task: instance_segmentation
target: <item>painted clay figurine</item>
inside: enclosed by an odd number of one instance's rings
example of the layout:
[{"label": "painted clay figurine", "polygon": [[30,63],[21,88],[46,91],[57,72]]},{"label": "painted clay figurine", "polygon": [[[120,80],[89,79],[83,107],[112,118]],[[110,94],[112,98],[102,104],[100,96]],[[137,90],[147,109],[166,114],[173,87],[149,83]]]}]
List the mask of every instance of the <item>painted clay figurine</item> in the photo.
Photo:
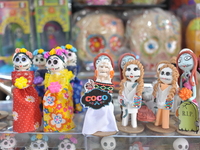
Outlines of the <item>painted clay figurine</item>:
[{"label": "painted clay figurine", "polygon": [[34,74],[34,72],[29,70],[31,66],[32,62],[32,53],[27,50],[23,48],[19,49],[20,48],[17,48],[13,57],[13,62],[15,70],[15,71],[12,72],[12,83],[14,87],[13,90],[13,116],[14,120],[13,125],[13,131],[21,133],[26,132],[32,132],[36,130],[40,127],[41,123],[41,113],[39,107],[40,102],[39,99],[37,92],[33,86]]},{"label": "painted clay figurine", "polygon": [[184,138],[178,138],[173,142],[173,146],[174,150],[188,150],[189,149],[189,145],[188,141]]},{"label": "painted clay figurine", "polygon": [[72,84],[73,90],[73,96],[74,108],[74,112],[77,113],[83,112],[86,109],[83,109],[83,107],[80,102],[81,96],[82,87],[83,87],[81,80],[77,77],[79,70],[79,66],[77,64],[77,54],[76,56],[77,49],[71,45],[69,44],[68,43],[65,47],[65,48],[67,51],[68,52],[67,57],[67,68],[70,72],[71,70],[74,75],[74,78],[72,79],[70,83]]},{"label": "painted clay figurine", "polygon": [[73,76],[72,72],[64,68],[65,64],[64,60],[62,56],[62,49],[59,48],[53,49],[45,54],[45,58],[47,59],[46,66],[50,73],[46,73],[44,83],[46,90],[43,100],[43,104],[44,126],[44,131],[47,132],[64,132],[70,130],[75,127],[73,120],[74,113],[72,112],[74,111],[72,97],[73,90],[71,86],[70,81],[73,77]]},{"label": "painted clay figurine", "polygon": [[48,143],[48,139],[49,139],[47,135],[37,134],[38,135],[33,135],[31,138],[30,150],[48,150],[49,148]]},{"label": "painted clay figurine", "polygon": [[73,137],[71,137],[68,135],[63,135],[58,138],[61,140],[63,140],[59,143],[58,148],[58,150],[76,150],[76,148],[75,144],[77,144],[77,139]]},{"label": "painted clay figurine", "polygon": [[0,138],[0,149],[3,150],[14,150],[17,143],[17,142],[14,136],[16,135],[12,134],[5,134],[5,133],[1,135]]},{"label": "painted clay figurine", "polygon": [[40,107],[41,111],[43,109],[42,102],[42,101],[45,91],[43,83],[45,76],[45,74],[47,71],[45,64],[46,66],[46,59],[44,57],[45,51],[42,49],[38,49],[33,52],[33,66],[34,64],[37,68],[36,72],[35,70],[34,80],[33,82],[35,86],[35,88],[37,91],[41,101]]},{"label": "painted clay figurine", "polygon": [[123,106],[122,125],[123,126],[128,126],[129,114],[131,114],[131,125],[133,128],[137,128],[137,116],[138,110],[141,106],[142,98],[142,93],[144,86],[143,75],[144,77],[144,70],[142,64],[137,60],[131,60],[126,63],[123,70],[123,79],[120,84],[119,97],[120,104]]},{"label": "painted clay figurine", "polygon": [[[96,78],[94,82],[95,86],[95,88],[88,92],[83,96],[81,100],[84,105],[89,107],[86,113],[82,132],[84,134],[93,134],[95,135],[99,131],[105,133],[105,135],[111,132],[114,134],[118,131],[115,118],[114,115],[114,107],[112,103],[112,99],[111,95],[114,86],[111,81],[114,75],[113,65],[111,57],[107,57],[111,59],[103,59],[97,63],[95,73],[95,78]],[[94,60],[94,64],[96,64],[96,60],[100,60],[98,58],[102,56],[102,54],[100,54],[96,56]],[[91,95],[95,99],[97,99],[94,101],[90,101],[90,100]],[[87,102],[89,103],[84,103],[83,101]]]},{"label": "painted clay figurine", "polygon": [[157,82],[154,86],[154,88],[153,95],[156,99],[158,110],[156,116],[155,126],[157,126],[161,125],[163,127],[161,128],[168,129],[169,127],[169,113],[172,108],[174,101],[174,95],[176,94],[177,88],[177,83],[179,75],[179,74],[176,68],[171,64],[164,64],[160,69],[157,75],[158,77]]},{"label": "painted clay figurine", "polygon": [[[199,119],[198,105],[196,99],[196,85],[198,84],[197,79],[197,58],[193,51],[185,48],[181,50],[177,58],[177,71],[178,69],[180,75],[179,80],[179,85],[180,89],[178,95],[179,93],[179,97],[183,100],[179,107],[175,115],[179,118],[180,122],[178,129],[179,128],[178,132],[184,133],[185,130],[188,134],[189,133],[188,131],[194,132],[198,133],[199,127]],[[189,114],[194,114],[192,115],[187,115]]]}]

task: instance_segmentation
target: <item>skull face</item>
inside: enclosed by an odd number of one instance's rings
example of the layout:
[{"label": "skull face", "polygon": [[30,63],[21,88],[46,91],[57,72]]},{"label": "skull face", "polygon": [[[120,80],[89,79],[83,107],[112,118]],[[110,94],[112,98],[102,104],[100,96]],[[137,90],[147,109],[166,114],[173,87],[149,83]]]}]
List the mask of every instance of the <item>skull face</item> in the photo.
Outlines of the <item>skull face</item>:
[{"label": "skull face", "polygon": [[57,72],[62,70],[63,68],[64,70],[64,63],[59,57],[55,56],[52,56],[47,60],[46,65],[47,69],[48,69],[52,72]]},{"label": "skull face", "polygon": [[111,61],[105,60],[103,60],[99,62],[97,66],[98,73],[97,78],[99,78],[101,81],[102,78],[106,78],[110,77],[110,71],[113,70],[112,66],[110,62]]},{"label": "skull face", "polygon": [[67,59],[67,65],[70,66],[76,66],[77,59],[77,55],[73,52],[68,50]]},{"label": "skull face", "polygon": [[2,149],[11,149],[15,147],[16,145],[16,139],[14,138],[8,138],[4,140],[0,143],[1,150]]},{"label": "skull face", "polygon": [[166,67],[167,68],[163,68],[161,71],[160,69],[159,76],[160,80],[165,84],[169,84],[172,83],[173,78],[172,75],[172,69],[168,67]]},{"label": "skull face", "polygon": [[194,60],[192,56],[188,53],[184,53],[179,57],[178,62],[178,66],[181,70],[185,71],[189,71],[193,69],[194,64]]},{"label": "skull face", "polygon": [[173,143],[173,146],[174,150],[188,150],[189,149],[189,145],[188,141],[184,138],[180,138],[176,139]]},{"label": "skull face", "polygon": [[132,65],[128,65],[127,68],[124,69],[126,69],[125,74],[125,75],[129,81],[130,80],[131,82],[135,82],[138,78],[139,80],[139,78],[141,74],[141,72],[139,68],[136,64],[130,64]]},{"label": "skull face", "polygon": [[33,142],[31,142],[30,149],[33,150],[48,150],[48,146],[47,142],[46,142],[42,140],[37,140]]},{"label": "skull face", "polygon": [[47,60],[43,57],[44,56],[40,54],[35,56],[34,56],[33,60],[33,64],[39,68],[41,68],[45,67],[46,61]]},{"label": "skull face", "polygon": [[116,146],[116,143],[115,138],[111,137],[103,137],[101,140],[101,145],[104,150],[114,150]]},{"label": "skull face", "polygon": [[126,64],[126,62],[133,60],[134,60],[136,59],[132,56],[128,56],[128,55],[124,57],[123,56],[121,63],[121,69],[123,69],[125,64]]},{"label": "skull face", "polygon": [[100,58],[99,56],[95,63],[96,67],[100,61],[105,60],[109,60],[107,61],[111,62],[109,57],[105,55],[101,55]]},{"label": "skull face", "polygon": [[23,54],[18,54],[14,59],[13,61],[14,67],[16,70],[23,71],[28,70],[31,66],[32,62],[31,61],[28,57],[27,55]]},{"label": "skull face", "polygon": [[72,143],[67,139],[63,140],[58,146],[58,150],[75,150],[76,148],[74,144]]}]

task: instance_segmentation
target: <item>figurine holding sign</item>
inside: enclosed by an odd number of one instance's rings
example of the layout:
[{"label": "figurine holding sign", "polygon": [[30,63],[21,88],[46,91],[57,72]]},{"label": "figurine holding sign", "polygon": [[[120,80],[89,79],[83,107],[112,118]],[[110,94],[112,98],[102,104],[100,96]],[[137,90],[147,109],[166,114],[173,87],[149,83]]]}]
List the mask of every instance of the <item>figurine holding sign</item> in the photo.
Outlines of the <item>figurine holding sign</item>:
[{"label": "figurine holding sign", "polygon": [[85,116],[82,133],[85,134],[91,134],[99,136],[108,136],[114,134],[118,131],[114,115],[114,107],[112,103],[112,97],[110,93],[112,93],[114,85],[113,85],[111,81],[114,75],[114,72],[112,64],[113,64],[111,59],[108,55],[107,59],[103,59],[97,62],[96,61],[100,59],[97,59],[103,55],[104,54],[98,54],[95,59],[94,64],[98,64],[94,67],[96,67],[95,73],[96,81],[94,82],[95,86],[95,88],[88,92],[83,96],[81,100],[82,104],[86,107],[88,107],[88,109]]},{"label": "figurine holding sign", "polygon": [[40,101],[39,100],[38,94],[34,87],[33,86],[34,72],[29,70],[32,64],[32,53],[25,49],[26,48],[20,48],[22,49],[17,48],[13,57],[13,62],[15,70],[15,71],[12,72],[12,84],[14,85],[13,92],[13,120],[14,118],[13,127],[13,131],[21,133],[26,132],[31,132],[35,131],[40,127],[41,123],[41,119],[42,115],[39,108]]},{"label": "figurine holding sign", "polygon": [[[123,79],[120,84],[119,97],[118,96],[121,105],[123,106],[122,124],[122,128],[120,125],[119,130],[126,132],[125,131],[127,130],[124,130],[124,126],[128,126],[129,114],[131,114],[131,124],[132,128],[136,128],[138,127],[137,122],[137,116],[138,110],[141,106],[142,98],[142,94],[144,86],[143,78],[144,74],[144,70],[142,64],[137,60],[131,60],[126,63],[123,69]],[[133,131],[126,131],[132,133],[138,132],[142,132],[144,129],[144,127],[140,127],[142,128],[141,131]]]},{"label": "figurine holding sign", "polygon": [[[177,58],[177,68],[180,74],[179,81],[180,90],[179,91],[179,97],[185,102],[182,102],[177,111],[176,114],[180,121],[179,128],[178,132],[182,134],[191,135],[196,134],[199,130],[199,120],[198,105],[196,101],[196,85],[198,84],[197,79],[197,74],[196,76],[197,70],[197,58],[193,51],[189,49],[182,49],[179,54]],[[188,132],[183,132],[186,131]]]}]

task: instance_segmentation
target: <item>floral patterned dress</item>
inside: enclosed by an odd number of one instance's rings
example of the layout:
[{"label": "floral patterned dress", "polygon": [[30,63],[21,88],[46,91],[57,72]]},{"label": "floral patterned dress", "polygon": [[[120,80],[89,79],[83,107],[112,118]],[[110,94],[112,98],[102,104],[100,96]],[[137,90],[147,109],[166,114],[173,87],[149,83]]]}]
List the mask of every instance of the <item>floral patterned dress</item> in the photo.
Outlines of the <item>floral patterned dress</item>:
[{"label": "floral patterned dress", "polygon": [[40,127],[41,123],[42,115],[39,108],[39,103],[40,103],[37,92],[33,86],[32,87],[34,76],[34,72],[32,71],[13,71],[12,74],[12,84],[15,85],[17,79],[18,79],[21,77],[23,77],[27,79],[27,83],[28,87],[21,89],[15,87],[13,90],[13,116],[14,120],[13,125],[13,131],[16,132],[21,133],[34,131]]},{"label": "floral patterned dress", "polygon": [[71,87],[70,80],[71,80],[73,76],[72,72],[67,70],[66,68],[58,73],[52,74],[46,73],[45,78],[45,88],[49,88],[47,87],[53,82],[58,82],[61,86],[61,90],[57,93],[52,93],[47,89],[43,99],[43,110],[44,128],[44,132],[64,132],[70,130],[75,127],[75,125],[73,121],[74,111],[72,96],[73,92],[72,85]]}]

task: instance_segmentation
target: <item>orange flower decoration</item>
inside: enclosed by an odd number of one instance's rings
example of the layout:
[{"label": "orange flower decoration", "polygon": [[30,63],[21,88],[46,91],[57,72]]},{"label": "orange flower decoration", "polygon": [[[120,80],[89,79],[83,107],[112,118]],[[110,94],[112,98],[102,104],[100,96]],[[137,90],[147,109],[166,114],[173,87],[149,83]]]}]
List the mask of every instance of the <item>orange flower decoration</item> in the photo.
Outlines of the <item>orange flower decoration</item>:
[{"label": "orange flower decoration", "polygon": [[48,12],[51,13],[55,13],[55,8],[53,7],[49,7]]},{"label": "orange flower decoration", "polygon": [[15,16],[17,14],[16,9],[15,11],[14,9],[10,11],[10,16]]},{"label": "orange flower decoration", "polygon": [[185,88],[182,88],[179,92],[179,97],[183,100],[185,100],[183,101],[190,99],[188,98],[192,97],[192,91],[184,87]]}]

